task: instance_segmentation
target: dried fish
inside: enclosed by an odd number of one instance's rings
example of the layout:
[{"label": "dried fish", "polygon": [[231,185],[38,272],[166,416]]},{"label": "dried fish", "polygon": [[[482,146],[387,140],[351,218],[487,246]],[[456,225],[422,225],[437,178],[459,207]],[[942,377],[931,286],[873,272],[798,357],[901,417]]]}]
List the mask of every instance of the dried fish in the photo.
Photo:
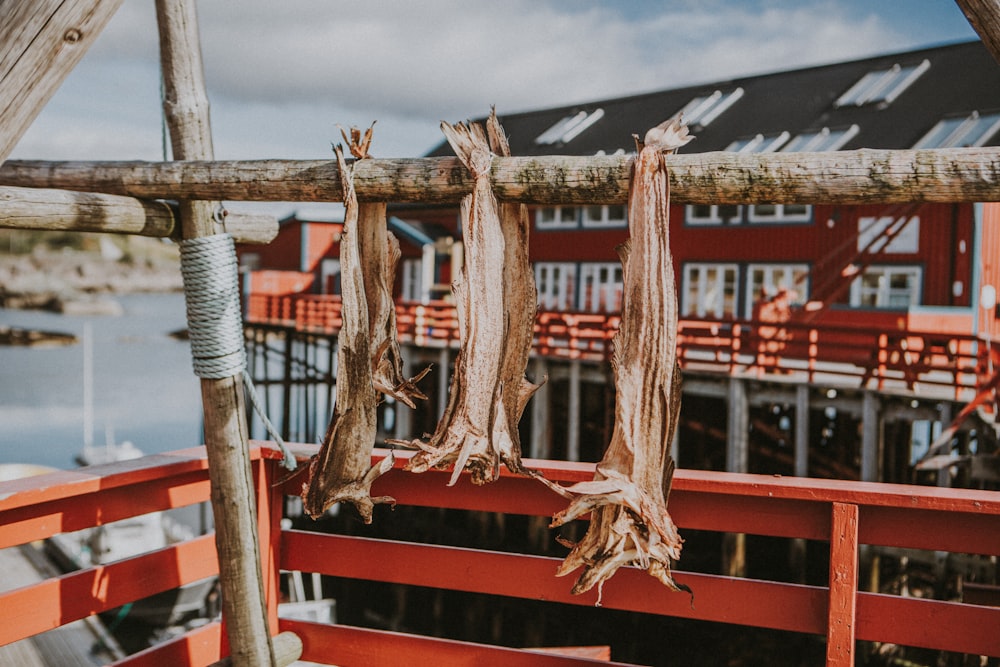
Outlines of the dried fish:
[{"label": "dried fish", "polygon": [[[521,462],[521,446],[518,425],[528,401],[541,385],[530,382],[525,376],[533,341],[535,317],[537,310],[537,291],[528,252],[530,223],[526,205],[518,203],[505,202],[499,204],[498,212],[501,229],[504,238],[503,289],[504,293],[505,337],[499,377],[500,381],[497,403],[495,407],[493,436],[496,448],[508,470],[522,474],[538,475],[535,471],[524,468]],[[493,108],[487,122],[487,132],[492,152],[501,157],[510,157],[509,143]]]},{"label": "dried fish", "polygon": [[[387,228],[387,206],[385,202],[358,202],[358,218],[359,252],[364,260],[362,264],[364,289],[368,312],[373,381],[376,390],[414,409],[414,399],[423,400],[427,398],[416,385],[429,371],[428,367],[411,379],[405,379],[397,334],[396,315],[392,292],[397,266],[401,255],[398,240]],[[359,160],[370,158],[369,151],[374,124],[362,135],[358,128],[351,128],[350,136],[341,129],[341,133],[353,156]]]},{"label": "dried fish", "polygon": [[[526,249],[527,219],[521,220],[522,210],[503,209],[509,214],[518,216],[508,241],[501,222],[501,209],[491,189],[489,174],[492,157],[488,137],[481,124],[440,124],[450,144],[475,179],[473,192],[461,201],[461,215],[466,262],[453,287],[459,323],[460,345],[445,411],[428,443],[417,440],[401,443],[421,450],[409,461],[407,469],[415,472],[455,465],[449,484],[454,484],[463,470],[469,469],[473,483],[482,484],[496,480],[501,462],[514,472],[526,472],[521,464],[517,422],[534,388],[523,376],[532,337],[520,311],[512,318],[510,311],[527,307],[532,327],[535,302],[533,279],[529,287],[522,275],[526,261],[518,260],[519,269],[508,265],[508,243],[524,243]],[[494,117],[493,142],[502,151],[506,141]],[[516,296],[505,299],[503,286],[514,290]]]},{"label": "dried fish", "polygon": [[338,339],[337,395],[332,418],[318,454],[310,461],[309,478],[302,491],[304,510],[315,519],[336,502],[349,501],[355,506],[365,522],[370,524],[374,504],[396,502],[389,496],[370,497],[370,485],[393,466],[394,458],[391,454],[374,467],[371,462],[377,429],[376,415],[377,397],[373,379],[369,316],[361,258],[358,207],[353,181],[353,166],[347,166],[341,146],[335,148],[344,186],[345,220],[340,245],[342,288],[342,326]]},{"label": "dried fish", "polygon": [[629,197],[630,240],[619,249],[624,271],[624,295],[621,325],[614,341],[613,366],[616,394],[615,420],[612,438],[593,480],[564,488],[563,494],[572,499],[567,509],[555,515],[551,526],[559,526],[590,512],[592,517],[586,534],[572,549],[557,572],[562,576],[584,567],[572,591],[576,595],[598,585],[599,597],[603,583],[623,565],[638,565],[671,589],[691,591],[673,579],[670,562],[679,559],[683,541],[666,508],[674,466],[669,450],[677,422],[680,403],[680,373],[675,352],[678,312],[674,270],[669,249],[669,184],[665,155],[690,141],[686,127],[676,118],[648,131],[643,142],[636,137],[639,152],[633,166]]}]

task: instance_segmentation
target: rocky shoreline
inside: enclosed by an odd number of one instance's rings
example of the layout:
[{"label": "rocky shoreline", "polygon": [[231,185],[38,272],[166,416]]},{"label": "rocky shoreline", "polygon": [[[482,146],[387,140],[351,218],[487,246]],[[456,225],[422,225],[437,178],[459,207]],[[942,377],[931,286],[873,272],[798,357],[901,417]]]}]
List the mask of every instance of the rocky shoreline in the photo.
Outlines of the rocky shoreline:
[{"label": "rocky shoreline", "polygon": [[137,260],[114,259],[103,257],[100,253],[39,250],[27,255],[0,255],[0,308],[43,309],[75,314],[115,314],[113,295],[144,292],[162,292],[181,291],[183,287],[178,258],[172,262],[170,256]]}]

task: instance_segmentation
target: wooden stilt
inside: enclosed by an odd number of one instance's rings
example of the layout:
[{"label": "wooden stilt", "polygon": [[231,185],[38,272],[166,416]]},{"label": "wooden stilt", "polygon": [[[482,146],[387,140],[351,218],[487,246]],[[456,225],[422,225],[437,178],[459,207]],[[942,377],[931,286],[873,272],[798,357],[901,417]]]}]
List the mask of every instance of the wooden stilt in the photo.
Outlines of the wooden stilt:
[{"label": "wooden stilt", "polygon": [[[276,665],[267,618],[262,579],[252,470],[250,464],[242,376],[236,375],[225,379],[201,379],[206,443],[222,593],[223,617],[229,642],[232,663],[235,667]],[[174,157],[181,160],[213,159],[209,117],[194,0],[156,0],[165,95],[164,106]],[[181,201],[179,207],[184,240],[216,234],[212,202]]]}]

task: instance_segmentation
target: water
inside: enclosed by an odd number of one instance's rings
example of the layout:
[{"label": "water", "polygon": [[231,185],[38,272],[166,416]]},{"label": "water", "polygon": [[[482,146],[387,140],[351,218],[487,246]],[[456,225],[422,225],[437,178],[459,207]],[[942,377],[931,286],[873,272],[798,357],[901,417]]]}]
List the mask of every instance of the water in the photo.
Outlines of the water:
[{"label": "water", "polygon": [[[116,441],[130,440],[148,455],[202,444],[200,383],[192,371],[189,342],[173,339],[167,334],[187,326],[182,293],[125,295],[116,297],[126,312],[121,316],[71,316],[45,312],[0,309],[0,325],[73,333],[82,339],[85,323],[90,323],[93,347],[93,441],[100,446],[110,432]],[[32,463],[66,469],[76,466],[73,459],[85,443],[84,412],[84,345],[80,343],[63,347],[41,348],[0,346],[0,463]]]}]

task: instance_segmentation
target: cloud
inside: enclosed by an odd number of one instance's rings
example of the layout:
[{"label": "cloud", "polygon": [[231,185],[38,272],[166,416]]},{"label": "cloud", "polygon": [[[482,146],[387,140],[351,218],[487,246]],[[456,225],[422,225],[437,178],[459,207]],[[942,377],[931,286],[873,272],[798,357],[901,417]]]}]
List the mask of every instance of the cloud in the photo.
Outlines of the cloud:
[{"label": "cloud", "polygon": [[[433,3],[297,0],[293,3],[246,0],[236,9],[231,3],[203,2],[198,7],[217,158],[329,157],[330,141],[338,139],[336,125],[364,125],[379,120],[374,154],[385,156],[419,155],[439,143],[438,121],[482,116],[494,103],[501,114],[563,105],[871,55],[918,45],[895,29],[898,23],[882,3],[778,0],[732,1],[639,2],[510,0],[502,5],[439,0]],[[78,69],[15,154],[20,156],[77,159],[158,159],[160,142],[157,29],[151,3],[124,3]],[[911,14],[905,6],[894,11]]]}]

